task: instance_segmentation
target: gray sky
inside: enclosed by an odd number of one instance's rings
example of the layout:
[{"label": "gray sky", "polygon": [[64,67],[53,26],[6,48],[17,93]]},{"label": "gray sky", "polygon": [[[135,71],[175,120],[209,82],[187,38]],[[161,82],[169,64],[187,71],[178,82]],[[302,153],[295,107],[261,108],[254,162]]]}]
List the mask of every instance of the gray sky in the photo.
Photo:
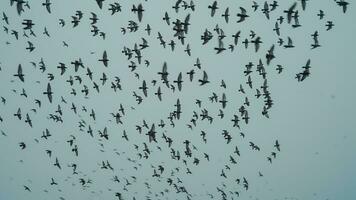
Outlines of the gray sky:
[{"label": "gray sky", "polygon": [[[111,16],[108,10],[111,0],[104,1],[103,11],[99,9],[95,1],[52,1],[50,15],[42,5],[42,1],[30,1],[31,8],[18,17],[15,6],[11,7],[7,1],[0,2],[1,11],[5,12],[9,19],[9,26],[2,20],[1,25],[9,29],[9,34],[0,31],[0,96],[7,99],[6,105],[0,104],[0,115],[3,119],[0,128],[8,136],[0,136],[0,199],[14,200],[27,199],[115,199],[115,192],[122,192],[125,199],[150,197],[154,199],[184,199],[186,195],[178,194],[166,182],[172,170],[179,166],[180,170],[174,177],[179,177],[192,195],[192,199],[208,199],[207,193],[213,194],[215,199],[221,197],[215,188],[226,184],[225,191],[239,191],[241,199],[355,199],[356,173],[355,149],[356,151],[354,91],[356,69],[354,51],[356,28],[354,24],[356,13],[351,2],[346,13],[332,0],[325,1],[319,0],[308,1],[306,10],[302,11],[299,0],[297,5],[301,27],[294,29],[285,22],[281,26],[281,38],[291,37],[296,48],[286,49],[277,45],[278,37],[273,30],[276,19],[295,1],[279,1],[280,6],[270,14],[269,21],[260,10],[264,2],[259,0],[260,9],[253,13],[250,1],[220,1],[214,18],[210,17],[208,6],[214,1],[194,1],[196,5],[195,12],[182,9],[176,14],[172,8],[175,1],[153,0],[142,2],[144,10],[143,19],[137,32],[122,34],[121,27],[127,27],[129,19],[138,22],[136,15],[130,11],[133,4],[138,5],[139,1],[119,1],[123,11]],[[174,37],[177,46],[173,53],[168,45],[164,50],[156,37],[158,30],[168,44],[173,37],[172,25],[168,26],[162,19],[167,10],[172,22],[178,18],[182,20],[190,13],[190,26],[184,46]],[[232,43],[232,35],[241,30],[241,38],[233,53],[229,50],[217,55],[213,48],[217,46],[217,35],[206,45],[202,46],[200,38],[206,28],[212,32],[217,23],[227,36],[224,41],[225,47]],[[263,100],[254,98],[255,90],[264,82],[255,69],[261,57],[267,72],[268,85],[274,104],[269,113],[269,120],[261,115]],[[143,59],[150,60],[150,66],[139,65],[136,71],[140,76],[139,81],[127,66],[131,64],[121,52],[124,47],[133,48],[135,43],[142,43],[142,36],[148,41],[149,48],[142,50]],[[160,82],[159,72],[166,60],[170,81],[174,80],[183,72],[183,89],[173,93]],[[250,101],[249,111],[250,121],[246,126],[241,120],[241,130],[232,127],[231,117],[236,114],[246,95]],[[174,140],[173,148],[180,151],[182,158],[187,160],[192,175],[187,175],[184,162],[171,159],[170,150],[161,138],[162,132]],[[196,127],[191,130],[186,128],[195,110],[199,115],[205,107],[214,118],[212,125],[199,119]],[[158,144],[149,143],[145,128],[141,135],[135,129],[135,125],[142,125],[142,120],[146,120],[149,126],[155,122]],[[262,42],[259,52],[255,53],[251,43],[246,51],[241,42],[248,37],[252,29],[261,38]],[[208,101],[214,91],[220,97],[225,92],[229,103],[224,110],[225,117],[222,121],[217,117],[221,104]],[[99,19],[96,26],[106,33],[106,40],[91,36],[90,12],[96,13]],[[192,165],[193,159],[184,157],[184,140],[189,140],[198,148],[192,152],[201,161],[198,166]],[[178,98],[182,105],[182,117],[171,127],[167,118]],[[33,30],[38,37],[22,38],[23,19],[31,19],[35,23]],[[311,62],[311,75],[302,82],[297,82],[294,75],[300,72],[309,58]],[[144,97],[139,89],[144,79],[148,84],[148,95],[139,106],[132,95],[133,91]],[[43,93],[49,81],[47,77],[48,72],[54,74],[55,78],[51,83],[54,92],[52,105]],[[109,113],[118,111],[121,102],[126,110],[122,125],[117,125]],[[254,64],[252,77],[254,89],[249,89],[243,72],[250,61]],[[53,122],[48,118],[50,113],[54,113],[59,103],[63,111],[63,124]],[[33,129],[12,115],[20,108],[24,119],[27,112],[32,117]],[[266,161],[277,138],[281,145],[281,150],[271,164]],[[71,17],[78,10],[83,11],[83,18],[78,27],[72,29]],[[143,151],[143,142],[147,143],[152,151],[149,159],[139,159],[136,154]],[[275,58],[268,67],[265,62],[265,53],[275,43]],[[242,23],[236,23],[239,7],[244,7],[250,16]],[[114,93],[110,86],[116,75],[120,78],[123,90]],[[162,164],[166,170],[160,179],[152,178],[153,170],[151,165],[156,168]],[[93,80],[100,85],[100,94],[92,88],[93,84],[85,74],[88,66],[93,73]],[[314,31],[319,31],[320,48],[310,50]],[[80,85],[76,80],[73,88],[66,81],[70,75],[80,75],[84,82]],[[68,142],[74,134],[80,155],[75,157]],[[239,164],[235,165],[229,163],[229,156],[233,154],[235,146],[239,146],[241,157],[234,156]],[[70,62],[81,58],[85,66],[75,73]],[[245,176],[249,182],[249,190],[245,192],[241,182],[238,186],[234,180]],[[208,73],[210,83],[204,86],[198,86],[198,81],[203,75],[203,70]],[[25,84],[14,76],[20,63],[25,75]],[[104,50],[108,52],[109,64],[106,69],[99,60]],[[221,133],[226,128],[234,138],[231,144],[227,144]],[[98,130],[102,131],[107,126],[109,141],[99,139]],[[80,185],[79,178],[90,179],[94,182],[85,189]],[[230,7],[230,20],[227,24],[221,15],[226,7]],[[57,68],[59,62],[65,63],[68,69],[62,77]],[[114,167],[114,171],[100,169],[102,161],[107,161]],[[160,102],[154,94],[160,85],[162,89],[164,101]],[[252,151],[248,144],[251,140],[260,146],[261,152]],[[39,69],[39,62],[42,57],[48,69],[43,74]],[[47,127],[52,135],[47,141],[40,137]],[[190,83],[186,72],[195,69],[194,81]],[[219,175],[227,163],[232,170],[224,170],[228,178],[224,179]],[[29,40],[36,48],[31,54],[25,49]],[[72,175],[72,168],[67,166],[73,163],[78,165],[78,175]],[[109,76],[105,87],[101,85],[102,72]],[[189,42],[193,56],[188,56],[183,50]],[[332,21],[335,25],[332,30],[326,31],[326,21]],[[193,66],[198,56],[202,64],[201,71]],[[80,92],[86,84],[90,91],[87,98]],[[208,142],[203,143],[200,135],[201,131],[206,131]],[[72,101],[79,109],[77,116],[70,109]],[[83,132],[78,129],[80,119],[87,123]],[[11,29],[19,32],[19,41],[10,35]],[[93,128],[94,139],[86,133],[89,124]],[[62,171],[53,165],[57,156],[62,166]],[[147,23],[153,30],[150,37],[144,30]],[[285,68],[280,75],[275,69],[278,63]],[[240,83],[244,85],[247,94],[238,93]],[[167,123],[165,128],[156,127],[162,118]],[[166,188],[170,191],[163,196],[153,196]],[[89,115],[92,108],[97,113],[95,122]],[[318,19],[319,10],[323,10],[326,14],[323,20]],[[61,28],[58,23],[60,18],[66,20],[66,26]],[[48,28],[50,39],[42,34],[44,27]],[[203,101],[201,110],[195,103],[195,98]],[[41,99],[42,107],[37,108],[34,99]],[[128,142],[121,137],[125,129],[129,138]],[[121,183],[113,183],[112,178],[117,174]],[[133,183],[124,192],[126,179]],[[26,149],[20,150],[19,142],[26,142]],[[219,87],[222,78],[226,83],[227,89]],[[26,91],[28,98],[20,96],[23,87]],[[47,148],[54,152],[50,159],[46,153]],[[60,103],[61,95],[67,100],[68,104]],[[70,94],[72,88],[77,90],[77,97]],[[203,152],[210,155],[209,163],[204,157]],[[152,78],[158,81],[156,87],[151,84]],[[25,191],[23,185],[30,186],[31,192]],[[59,184],[51,187],[51,178]],[[247,135],[244,139],[239,136],[240,131]],[[63,47],[62,41],[66,41],[70,47]],[[82,106],[87,107],[88,113],[81,111]],[[150,183],[151,189],[147,189],[144,182]],[[33,67],[30,62],[36,62],[37,68]],[[138,152],[134,148],[134,143],[139,146]],[[135,163],[129,162],[127,158],[134,159]],[[131,175],[138,178],[134,183]],[[258,172],[264,176],[259,178]]]}]

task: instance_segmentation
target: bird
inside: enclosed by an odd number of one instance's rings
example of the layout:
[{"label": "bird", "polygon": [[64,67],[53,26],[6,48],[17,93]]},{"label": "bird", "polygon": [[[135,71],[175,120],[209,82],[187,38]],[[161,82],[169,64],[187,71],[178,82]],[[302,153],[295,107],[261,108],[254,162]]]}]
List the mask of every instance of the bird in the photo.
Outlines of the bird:
[{"label": "bird", "polygon": [[344,0],[340,0],[338,1],[334,1],[336,2],[338,6],[342,7],[343,13],[346,13],[347,9],[347,7],[349,4],[350,3]]},{"label": "bird", "polygon": [[147,81],[143,80],[142,84],[143,85],[138,88],[141,89],[143,92],[145,97],[147,97],[147,91],[148,87],[146,86],[146,82]]},{"label": "bird", "polygon": [[319,10],[319,13],[317,15],[321,21],[323,19],[325,15],[323,10]]},{"label": "bird", "polygon": [[179,92],[180,90],[181,92],[182,86],[182,82],[183,84],[182,77],[182,73],[180,72],[176,81],[172,81],[177,84]]},{"label": "bird", "polygon": [[306,2],[309,0],[298,0],[301,1],[302,9],[303,10],[307,9],[306,8]]},{"label": "bird", "polygon": [[45,2],[41,4],[43,5],[41,6],[45,6],[48,13],[51,13],[51,4],[50,0],[45,0]]},{"label": "bird", "polygon": [[2,20],[6,22],[5,23],[9,25],[9,21],[8,17],[5,12],[1,13],[3,14],[3,16]]},{"label": "bird", "polygon": [[29,192],[31,192],[31,190],[28,186],[24,185],[25,190]]},{"label": "bird", "polygon": [[295,46],[294,47],[293,42],[291,38],[289,37],[288,36],[288,41],[286,45],[284,45],[284,48],[294,48]]},{"label": "bird", "polygon": [[49,102],[52,103],[52,96],[53,94],[50,83],[48,83],[47,86],[47,88],[45,92],[42,93],[46,95],[47,95]]},{"label": "bird", "polygon": [[153,123],[150,129],[146,135],[150,136],[149,137],[149,142],[152,142],[153,141],[157,143],[156,138],[156,137],[155,133],[156,135],[155,126]]},{"label": "bird", "polygon": [[107,52],[105,51],[104,51],[101,59],[98,60],[102,62],[103,62],[104,66],[107,67],[108,65],[109,60],[108,60],[107,56]]},{"label": "bird", "polygon": [[263,7],[262,11],[265,15],[268,20],[270,19],[270,17],[269,12],[270,14],[269,6],[267,2],[264,3],[264,9]]},{"label": "bird", "polygon": [[26,148],[26,144],[24,142],[20,142],[19,145],[22,150]]},{"label": "bird", "polygon": [[218,47],[213,48],[216,50],[216,54],[219,54],[225,50],[227,49],[225,48],[223,43],[221,39],[219,39],[218,42]]},{"label": "bird", "polygon": [[212,17],[214,17],[215,13],[218,8],[217,5],[217,1],[214,1],[213,4],[208,6],[209,9],[211,10],[210,15]]},{"label": "bird", "polygon": [[170,18],[167,12],[165,12],[165,14],[163,18],[163,20],[168,24],[166,25],[170,25]]},{"label": "bird", "polygon": [[280,145],[277,139],[275,142],[274,148],[275,147],[279,152],[280,150]]},{"label": "bird", "polygon": [[144,10],[142,5],[141,3],[136,7],[134,4],[133,7],[131,10],[133,12],[137,12],[137,14],[139,22],[143,21],[142,20]]},{"label": "bird", "polygon": [[22,70],[22,66],[20,63],[18,66],[17,74],[14,74],[14,76],[19,78],[21,81],[22,82],[26,81],[24,79],[24,75]]},{"label": "bird", "polygon": [[98,5],[101,10],[103,6],[103,2],[106,0],[96,0],[97,4]]},{"label": "bird", "polygon": [[203,78],[198,80],[200,82],[200,86],[204,85],[208,83],[209,83],[208,76],[206,72],[207,71],[203,71]]},{"label": "bird", "polygon": [[246,14],[248,13],[247,12],[245,8],[241,7],[239,7],[240,11],[241,12],[236,15],[239,17],[239,21],[238,19],[237,23],[241,23],[241,22],[245,21],[246,18],[250,16]]},{"label": "bird", "polygon": [[226,23],[230,22],[229,21],[229,15],[230,17],[229,12],[229,8],[228,6],[225,10],[224,14],[222,14],[222,17],[224,17]]},{"label": "bird", "polygon": [[286,10],[283,12],[287,14],[287,21],[289,25],[292,19],[292,15],[294,12],[295,7],[296,9],[297,3],[298,2],[294,2],[291,7],[287,10]]}]

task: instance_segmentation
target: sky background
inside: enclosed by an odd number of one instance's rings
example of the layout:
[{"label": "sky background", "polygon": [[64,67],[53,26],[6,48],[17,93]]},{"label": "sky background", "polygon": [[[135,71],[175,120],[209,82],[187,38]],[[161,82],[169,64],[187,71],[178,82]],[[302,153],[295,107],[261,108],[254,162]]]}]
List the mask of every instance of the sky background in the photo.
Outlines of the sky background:
[{"label": "sky background", "polygon": [[[8,1],[0,1],[0,8],[9,18],[9,26],[2,20],[1,25],[19,32],[20,37],[18,41],[11,35],[0,31],[0,96],[7,98],[7,105],[0,104],[0,115],[3,119],[0,128],[7,136],[0,135],[0,200],[41,199],[115,199],[114,194],[120,190],[126,199],[142,199],[148,194],[144,182],[150,182],[152,193],[158,193],[168,186],[164,177],[160,182],[153,178],[151,165],[164,165],[168,174],[176,167],[181,167],[180,177],[195,199],[206,199],[209,192],[220,198],[216,190],[223,182],[228,190],[240,191],[240,199],[306,199],[325,200],[340,199],[351,200],[356,198],[356,140],[355,115],[356,57],[354,52],[356,29],[354,21],[356,14],[352,1],[346,13],[332,0],[318,0],[308,1],[306,10],[302,11],[299,1],[297,6],[302,27],[294,29],[284,22],[281,26],[281,38],[291,37],[296,47],[291,50],[276,46],[275,57],[270,66],[265,65],[269,87],[274,104],[269,113],[269,120],[261,115],[263,100],[254,98],[255,90],[244,85],[247,94],[243,95],[237,91],[240,84],[244,84],[247,79],[243,74],[244,66],[250,62],[254,63],[252,78],[256,87],[262,85],[263,81],[255,71],[260,57],[264,61],[267,50],[278,41],[278,37],[273,31],[275,20],[295,1],[279,1],[280,6],[272,13],[269,22],[261,12],[252,12],[250,1],[219,1],[216,16],[211,18],[208,7],[213,1],[194,1],[197,7],[195,12],[181,10],[177,15],[172,8],[174,1],[152,0],[142,3],[145,10],[139,31],[123,35],[119,28],[127,26],[129,20],[138,21],[136,15],[130,11],[133,4],[137,5],[140,1],[119,1],[123,11],[111,16],[107,6],[114,1],[105,1],[103,10],[99,9],[95,1],[53,1],[51,15],[41,5],[42,1],[30,1],[31,8],[18,17],[15,6],[11,7]],[[147,136],[138,134],[134,127],[145,119],[149,124],[158,123],[161,118],[165,120],[167,128],[157,130],[157,135],[164,133],[175,139],[174,147],[184,154],[183,141],[188,139],[198,148],[193,154],[200,158],[201,163],[195,167],[189,159],[189,167],[194,174],[186,176],[184,163],[170,159],[170,150],[160,137],[158,144],[149,144],[153,152],[149,159],[138,160],[133,144],[139,145],[141,151],[143,142],[148,143]],[[263,41],[257,54],[251,45],[246,51],[240,42],[233,53],[226,51],[218,56],[213,49],[217,44],[216,36],[206,45],[202,47],[200,37],[206,28],[211,31],[218,23],[227,37],[224,41],[226,46],[232,43],[231,35],[241,30],[241,41],[248,37],[252,29]],[[190,12],[190,28],[186,41],[191,46],[192,56],[188,56],[184,51],[185,47],[178,43],[174,52],[159,45],[157,38],[158,30],[168,43],[173,37],[172,26],[168,26],[162,19],[167,10],[172,19],[182,19]],[[77,96],[70,95],[71,88],[66,81],[71,73],[75,75],[70,62],[80,58],[93,72],[96,83],[105,71],[109,79],[98,95],[92,88],[92,83],[85,75],[86,69],[80,68],[78,73],[91,91],[86,99],[80,91],[83,87],[76,82],[73,87],[79,92]],[[215,117],[222,105],[209,103],[208,98],[214,92],[220,97],[225,92],[229,102],[224,111],[226,115],[225,120],[214,119],[213,125],[201,121],[192,131],[186,128],[194,110],[200,113],[200,109],[194,104],[196,98],[203,99],[203,106]],[[149,48],[142,50],[143,57],[150,60],[150,67],[140,65],[137,70],[141,77],[138,81],[128,67],[130,63],[121,52],[124,46],[132,48],[135,43],[141,43],[142,36],[148,40]],[[244,100],[245,96],[249,96],[250,103],[249,112],[251,119],[248,125],[242,124],[241,132],[246,134],[245,140],[238,136],[240,130],[233,128],[230,120]],[[184,79],[182,92],[171,92],[160,82],[158,73],[166,60],[171,81],[182,71]],[[237,166],[232,165],[226,181],[219,176],[236,144],[242,153]],[[167,118],[178,98],[182,105],[182,118],[176,122],[176,128],[170,127]],[[98,15],[98,28],[106,33],[106,39],[90,36],[90,11]],[[38,37],[23,38],[22,19],[31,19],[35,24],[33,28]],[[47,73],[53,73],[56,77],[51,83],[54,94],[54,101],[51,105],[43,94],[48,82]],[[311,75],[304,82],[297,82],[294,75],[300,72],[309,58],[311,62]],[[148,95],[139,106],[132,95],[133,91],[143,96],[139,89],[143,79],[148,83]],[[110,113],[118,110],[120,103],[127,109],[122,125],[116,125]],[[123,191],[123,183],[115,185],[111,179],[115,174],[124,182],[132,176],[137,176],[137,182],[129,187],[129,191]],[[32,117],[33,129],[12,115],[20,108]],[[59,124],[48,119],[48,114],[55,112],[59,103],[62,107],[64,124]],[[94,130],[94,139],[78,129],[79,120],[85,120]],[[270,165],[267,159],[277,138],[281,145],[281,151]],[[250,16],[245,23],[236,23],[239,6],[246,8]],[[85,13],[79,26],[73,29],[70,22],[77,9]],[[75,157],[66,141],[70,139],[70,135],[75,135],[80,157]],[[162,103],[154,96],[157,86],[153,87],[151,83],[152,78],[158,80],[164,94]],[[234,182],[234,177],[248,177],[250,187],[247,192]],[[109,86],[115,75],[120,77],[123,90],[116,93]],[[220,133],[227,128],[233,136],[233,144],[227,145]],[[321,48],[311,50],[312,35],[317,29]],[[100,141],[96,131],[108,128],[110,141]],[[202,76],[202,70],[207,72],[211,83],[200,87],[197,82]],[[186,199],[172,190],[159,199]],[[20,82],[14,75],[21,63],[25,77],[25,83]],[[103,160],[109,160],[115,171],[104,171],[99,168]],[[104,50],[108,52],[109,65],[106,69],[99,61]],[[76,116],[70,109],[72,101],[80,110],[82,106],[88,107],[88,113],[80,111]],[[79,178],[92,179],[94,183],[88,188],[80,187]],[[221,16],[226,7],[230,7],[231,17],[228,25]],[[58,62],[64,62],[68,68],[65,76],[59,76]],[[251,151],[248,141],[253,141],[261,147],[261,152]],[[195,69],[196,73],[193,83],[190,83],[186,74],[190,69]],[[51,131],[52,137],[47,140],[40,138],[46,127]],[[77,162],[79,175],[73,176],[71,168],[66,166]],[[201,143],[200,130],[207,131],[208,144]],[[40,72],[38,64],[42,57],[48,70],[44,73]],[[33,113],[31,109],[36,107],[34,99],[42,100],[42,108]],[[31,53],[26,50],[27,41],[31,41],[37,48]],[[335,24],[332,30],[326,31],[325,23],[330,20]],[[53,166],[55,157],[62,163],[62,171]],[[201,71],[193,66],[198,56],[202,64]],[[97,120],[93,121],[89,115],[91,108],[95,109]],[[282,74],[277,74],[275,68],[278,63],[284,67]],[[153,29],[150,37],[144,30],[147,23]],[[319,10],[325,11],[325,19],[319,20],[317,16]],[[124,141],[121,137],[123,130],[127,131],[129,142]],[[209,153],[211,159],[208,163],[202,156],[203,152]],[[66,26],[61,28],[58,23],[61,18],[67,22]],[[42,33],[45,26],[52,37],[46,37]],[[52,159],[46,155],[45,149],[53,150]],[[19,142],[26,142],[26,150],[20,150]],[[50,186],[52,176],[58,182],[58,186]],[[223,78],[228,88],[223,89],[219,86]],[[19,96],[23,87],[29,97]],[[31,186],[31,193],[24,190],[23,185]],[[60,103],[61,95],[67,100],[68,104]],[[66,41],[70,47],[63,47],[62,41]],[[136,163],[129,162],[127,158],[136,159]],[[29,62],[36,62],[37,68],[33,67]],[[162,146],[162,151],[157,150],[156,146]],[[259,171],[263,173],[263,177],[258,176]],[[133,166],[140,167],[136,171]]]}]

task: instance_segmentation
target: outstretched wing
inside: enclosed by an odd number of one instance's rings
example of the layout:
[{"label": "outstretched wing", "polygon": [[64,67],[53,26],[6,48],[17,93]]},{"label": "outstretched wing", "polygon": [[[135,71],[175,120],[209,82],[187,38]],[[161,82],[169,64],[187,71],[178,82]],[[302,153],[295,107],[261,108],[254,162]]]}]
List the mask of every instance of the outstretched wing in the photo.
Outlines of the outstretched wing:
[{"label": "outstretched wing", "polygon": [[49,13],[51,13],[50,1],[48,0],[46,0],[46,8]]},{"label": "outstretched wing", "polygon": [[50,102],[51,104],[52,102],[52,92],[50,83],[48,83],[47,88],[47,95]]},{"label": "outstretched wing", "polygon": [[138,13],[137,11],[138,15],[138,19],[140,23],[142,21],[143,13],[142,4],[139,4],[138,7]]},{"label": "outstretched wing", "polygon": [[103,56],[103,62],[105,67],[107,67],[108,64],[107,53],[108,52],[104,51]]},{"label": "outstretched wing", "polygon": [[97,3],[100,9],[102,9],[103,3],[104,0],[96,0]]},{"label": "outstretched wing", "polygon": [[24,11],[23,6],[23,2],[17,2],[16,8],[17,6],[17,11],[18,15],[21,15],[22,11]]},{"label": "outstretched wing", "polygon": [[208,76],[205,70],[203,73],[203,80],[206,81],[208,80]]},{"label": "outstretched wing", "polygon": [[21,81],[24,82],[24,78],[22,70],[22,68],[21,63],[18,67],[18,76]]},{"label": "outstretched wing", "polygon": [[181,91],[182,85],[182,73],[180,72],[178,76],[178,90]]}]

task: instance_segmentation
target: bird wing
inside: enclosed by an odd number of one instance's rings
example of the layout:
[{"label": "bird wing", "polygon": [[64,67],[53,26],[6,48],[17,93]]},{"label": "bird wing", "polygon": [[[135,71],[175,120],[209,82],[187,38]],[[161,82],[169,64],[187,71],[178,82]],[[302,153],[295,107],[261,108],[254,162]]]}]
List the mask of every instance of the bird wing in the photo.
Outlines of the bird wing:
[{"label": "bird wing", "polygon": [[17,6],[17,11],[18,15],[21,15],[21,13],[23,10],[23,3],[21,2],[17,2],[16,8]]},{"label": "bird wing", "polygon": [[142,11],[143,11],[142,8],[142,4],[139,4],[138,7],[138,16],[139,22],[141,22],[143,14]]},{"label": "bird wing", "polygon": [[22,75],[22,68],[21,64],[19,64],[18,69],[18,75]]},{"label": "bird wing", "polygon": [[206,72],[207,71],[202,72],[204,73],[203,76],[203,80],[206,81],[208,80],[208,76]]},{"label": "bird wing", "polygon": [[188,30],[188,26],[190,19],[190,14],[188,14],[185,19],[184,22],[184,30],[187,35]]},{"label": "bird wing", "polygon": [[145,96],[147,96],[147,92],[145,79],[143,82],[143,92]]},{"label": "bird wing", "polygon": [[182,73],[180,72],[178,76],[178,87],[179,91],[180,91],[182,87],[182,82],[181,84],[182,80]]},{"label": "bird wing", "polygon": [[107,53],[108,52],[104,51],[103,56],[103,62],[105,66],[106,68],[108,64]]},{"label": "bird wing", "polygon": [[292,13],[295,8],[297,4],[297,2],[295,2],[288,10],[287,18],[288,20],[288,25],[291,21],[292,15]]},{"label": "bird wing", "polygon": [[229,8],[230,7],[226,8],[225,12],[225,16],[224,16],[226,23],[228,23],[229,17]]},{"label": "bird wing", "polygon": [[96,0],[97,3],[100,9],[102,9],[103,1],[104,0]]},{"label": "bird wing", "polygon": [[48,83],[47,88],[47,95],[50,102],[51,104],[52,102],[52,94],[51,87],[50,83]]},{"label": "bird wing", "polygon": [[48,0],[46,6],[47,11],[50,13],[51,13],[51,9],[49,0]]},{"label": "bird wing", "polygon": [[161,97],[161,88],[159,86],[158,89],[157,94],[159,95],[157,95],[160,101],[162,100]]}]

